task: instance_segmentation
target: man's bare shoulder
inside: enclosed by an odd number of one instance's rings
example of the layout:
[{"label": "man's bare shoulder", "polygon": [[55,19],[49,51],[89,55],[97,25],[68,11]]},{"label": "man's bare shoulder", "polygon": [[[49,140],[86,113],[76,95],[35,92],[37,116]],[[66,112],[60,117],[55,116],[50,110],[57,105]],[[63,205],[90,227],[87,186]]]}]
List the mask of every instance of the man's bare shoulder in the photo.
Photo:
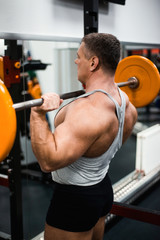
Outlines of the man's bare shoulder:
[{"label": "man's bare shoulder", "polygon": [[[68,111],[67,109],[67,114],[72,114],[70,113],[79,114],[77,115],[82,114],[88,115],[88,117],[89,117],[91,113],[91,116],[95,115],[94,116],[98,115],[98,118],[100,118],[100,112],[102,116],[104,112],[108,114],[108,110],[109,112],[111,107],[110,101],[111,102],[109,98],[106,97],[105,101],[104,103],[104,99],[99,98],[101,97],[93,96],[92,95],[90,96],[77,99],[69,104]],[[113,102],[112,105],[114,105]],[[98,96],[98,93],[97,94]]]},{"label": "man's bare shoulder", "polygon": [[107,97],[105,103],[103,102],[101,98],[95,100],[95,98],[85,97],[87,98],[81,98],[71,103],[68,109],[66,114],[65,121],[69,122],[73,121],[72,122],[76,123],[76,125],[87,131],[87,129],[92,131],[96,133],[99,132],[100,134],[105,130],[110,127],[114,120],[117,121],[114,108],[116,107],[114,105]]},{"label": "man's bare shoulder", "polygon": [[95,119],[96,115],[99,110],[96,106],[94,106],[88,97],[84,98],[76,99],[74,102],[70,103],[66,112],[66,119],[70,119],[70,118],[80,120],[83,122],[83,121],[87,121],[87,119]]}]

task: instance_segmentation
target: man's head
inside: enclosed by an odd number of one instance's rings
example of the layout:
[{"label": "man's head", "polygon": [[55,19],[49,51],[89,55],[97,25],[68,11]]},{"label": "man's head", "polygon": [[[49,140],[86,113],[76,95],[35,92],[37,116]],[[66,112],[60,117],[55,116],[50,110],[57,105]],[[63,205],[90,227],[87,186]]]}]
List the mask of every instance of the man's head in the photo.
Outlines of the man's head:
[{"label": "man's head", "polygon": [[89,59],[94,56],[98,57],[99,61],[99,67],[101,67],[104,72],[109,72],[109,73],[114,75],[116,69],[119,61],[120,59],[120,43],[118,39],[114,36],[110,34],[100,33],[91,33],[89,34],[84,36],[82,39],[81,43],[84,43],[84,50],[86,58]]}]

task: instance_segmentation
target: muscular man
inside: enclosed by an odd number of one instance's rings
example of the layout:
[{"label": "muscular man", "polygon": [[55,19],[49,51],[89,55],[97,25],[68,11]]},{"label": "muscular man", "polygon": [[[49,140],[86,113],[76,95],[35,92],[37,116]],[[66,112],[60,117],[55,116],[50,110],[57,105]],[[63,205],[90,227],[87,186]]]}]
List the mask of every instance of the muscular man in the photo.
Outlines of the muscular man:
[{"label": "muscular man", "polygon": [[125,93],[118,88],[114,81],[114,76],[116,68],[120,58],[120,43],[114,35],[98,33],[93,33],[87,35],[83,38],[77,54],[75,62],[77,64],[78,80],[86,86],[86,94],[75,99],[60,110],[55,118],[55,129],[53,133],[49,129],[45,116],[46,112],[59,108],[62,101],[56,93],[50,93],[43,95],[44,101],[42,106],[32,108],[31,119],[30,118],[32,148],[42,170],[46,172],[52,172],[52,176],[55,186],[52,200],[47,214],[45,232],[45,240],[102,240],[103,238],[105,220],[106,216],[110,210],[113,202],[113,193],[111,184],[107,173],[109,167],[109,163],[123,143],[130,135],[137,118],[137,114],[136,110],[129,100]]}]

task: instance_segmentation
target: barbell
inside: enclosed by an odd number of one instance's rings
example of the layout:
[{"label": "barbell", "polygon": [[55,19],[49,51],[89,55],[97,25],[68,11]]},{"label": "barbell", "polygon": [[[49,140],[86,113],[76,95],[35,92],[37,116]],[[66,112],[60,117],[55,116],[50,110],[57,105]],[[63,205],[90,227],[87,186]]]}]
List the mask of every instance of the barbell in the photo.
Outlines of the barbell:
[{"label": "barbell", "polygon": [[[134,55],[136,56],[130,56],[125,58],[120,61],[117,67],[115,75],[115,81],[119,87],[123,87],[124,93],[125,91],[130,100],[135,107],[142,107],[147,105],[153,101],[159,93],[160,87],[160,77],[159,72],[157,68],[152,61],[144,57]],[[0,81],[0,111],[1,115],[0,120],[0,162],[4,160],[7,156],[12,148],[15,140],[17,126],[16,119],[16,111],[22,110],[24,109],[42,105],[44,100],[42,98],[14,104],[8,90],[1,79]],[[67,93],[60,95],[60,98],[64,100],[67,99],[76,97],[81,95],[86,92],[83,90]]]}]

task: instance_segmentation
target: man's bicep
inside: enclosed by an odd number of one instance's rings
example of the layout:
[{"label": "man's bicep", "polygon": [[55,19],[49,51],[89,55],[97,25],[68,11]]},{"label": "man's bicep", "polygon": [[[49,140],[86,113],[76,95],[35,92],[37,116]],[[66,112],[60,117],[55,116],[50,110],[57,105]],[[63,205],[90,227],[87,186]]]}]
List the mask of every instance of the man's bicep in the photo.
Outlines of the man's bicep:
[{"label": "man's bicep", "polygon": [[82,119],[81,123],[75,122],[66,121],[58,126],[55,131],[54,134],[57,151],[59,157],[62,164],[66,165],[70,164],[75,161],[85,153],[93,142],[95,141],[95,135],[92,129],[91,124],[89,127],[86,123],[85,125]]}]

